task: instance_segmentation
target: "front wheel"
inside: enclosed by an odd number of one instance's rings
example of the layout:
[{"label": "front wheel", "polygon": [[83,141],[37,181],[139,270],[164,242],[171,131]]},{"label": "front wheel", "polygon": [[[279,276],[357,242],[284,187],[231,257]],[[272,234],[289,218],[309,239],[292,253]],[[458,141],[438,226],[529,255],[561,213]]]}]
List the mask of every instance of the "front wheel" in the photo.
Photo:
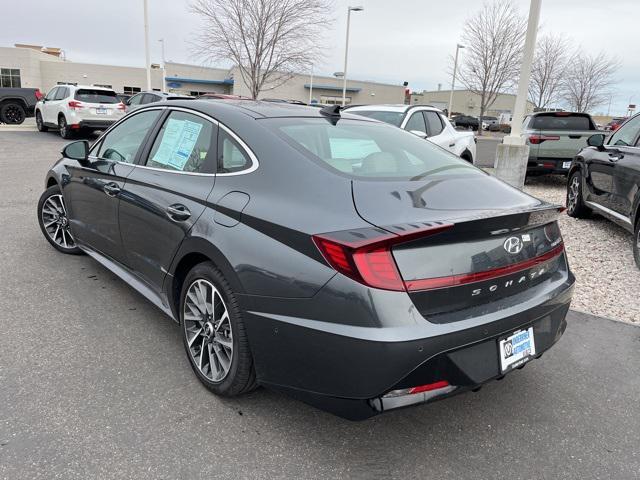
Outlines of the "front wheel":
[{"label": "front wheel", "polygon": [[566,206],[568,215],[575,218],[588,218],[591,212],[589,208],[584,205],[582,190],[582,175],[580,169],[572,173],[567,184]]},{"label": "front wheel", "polygon": [[46,132],[48,131],[48,127],[44,125],[43,119],[40,111],[36,111],[36,122],[37,128],[39,132]]},{"label": "front wheel", "polygon": [[65,117],[61,115],[58,121],[59,132],[60,136],[64,139],[71,139],[72,137],[71,131],[68,125]]},{"label": "front wheel", "polygon": [[238,302],[228,283],[220,271],[210,262],[205,262],[195,266],[188,274],[184,282],[181,294],[180,311],[184,346],[192,368],[200,381],[211,391],[221,396],[235,396],[253,390],[257,386],[252,356],[249,347],[248,340]]},{"label": "front wheel", "polygon": [[17,103],[10,102],[3,104],[0,108],[0,119],[3,123],[16,125],[21,124],[24,122],[26,115],[25,109],[21,105]]},{"label": "front wheel", "polygon": [[81,250],[77,246],[74,238],[71,232],[65,203],[59,187],[55,185],[46,190],[41,196],[38,203],[38,221],[42,232],[49,243],[60,252],[68,254],[80,254]]}]

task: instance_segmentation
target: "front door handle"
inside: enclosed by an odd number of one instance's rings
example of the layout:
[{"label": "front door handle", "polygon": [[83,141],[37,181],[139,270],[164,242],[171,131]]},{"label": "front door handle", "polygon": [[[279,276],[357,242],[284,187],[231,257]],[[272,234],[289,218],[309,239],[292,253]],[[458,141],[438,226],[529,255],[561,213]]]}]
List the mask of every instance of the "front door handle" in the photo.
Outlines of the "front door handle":
[{"label": "front door handle", "polygon": [[455,145],[455,141],[454,143],[450,143],[449,146],[450,147],[455,147],[456,143]]},{"label": "front door handle", "polygon": [[618,155],[614,154],[609,154],[609,161],[613,162],[617,162],[618,161],[622,158],[623,158],[623,155],[619,154]]},{"label": "front door handle", "polygon": [[177,221],[183,221],[188,219],[191,215],[191,214],[187,207],[181,204],[174,204],[167,207],[166,211],[168,215],[172,220]]},{"label": "front door handle", "polygon": [[103,186],[103,191],[108,195],[112,197],[116,197],[121,190],[121,189],[116,183],[112,182],[108,183]]}]

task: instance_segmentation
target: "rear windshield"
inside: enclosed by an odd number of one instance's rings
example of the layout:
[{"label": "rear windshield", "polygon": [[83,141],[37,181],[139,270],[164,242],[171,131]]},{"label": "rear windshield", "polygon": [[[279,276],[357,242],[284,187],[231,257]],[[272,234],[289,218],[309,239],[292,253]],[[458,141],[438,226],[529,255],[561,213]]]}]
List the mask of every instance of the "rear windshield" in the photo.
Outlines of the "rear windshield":
[{"label": "rear windshield", "polygon": [[75,99],[83,102],[90,103],[112,104],[117,103],[120,101],[114,91],[103,90],[93,89],[78,89],[75,94]]},{"label": "rear windshield", "polygon": [[347,110],[348,113],[356,114],[384,122],[398,127],[400,126],[404,116],[404,113],[400,112],[387,111],[371,110]]},{"label": "rear windshield", "polygon": [[553,114],[549,115],[539,115],[534,117],[530,128],[541,130],[593,130],[595,129],[590,118],[586,115],[574,114]]},{"label": "rear windshield", "polygon": [[308,157],[336,171],[351,177],[383,178],[416,180],[430,175],[467,174],[475,174],[484,175],[484,173],[458,157],[432,143],[396,127],[365,121],[341,119],[334,126],[329,119],[319,118],[274,118],[263,120],[280,136]]}]

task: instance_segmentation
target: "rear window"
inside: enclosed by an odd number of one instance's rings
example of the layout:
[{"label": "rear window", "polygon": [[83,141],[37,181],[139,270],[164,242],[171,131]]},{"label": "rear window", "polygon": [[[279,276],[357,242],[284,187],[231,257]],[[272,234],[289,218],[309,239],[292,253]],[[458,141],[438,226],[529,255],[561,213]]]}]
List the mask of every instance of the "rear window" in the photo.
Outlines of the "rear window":
[{"label": "rear window", "polygon": [[89,103],[93,103],[110,104],[119,103],[119,100],[115,91],[102,90],[96,89],[78,89],[75,94],[75,99],[84,102]]},{"label": "rear window", "polygon": [[433,175],[464,174],[484,174],[483,172],[449,152],[406,131],[385,125],[362,121],[341,119],[334,126],[329,119],[317,118],[274,118],[265,120],[279,135],[309,158],[350,177],[362,178],[418,179]]},{"label": "rear window", "polygon": [[400,112],[387,111],[369,110],[347,110],[347,112],[358,115],[363,116],[377,120],[399,127],[401,124],[404,117],[404,113]]},{"label": "rear window", "polygon": [[532,123],[531,128],[541,130],[596,130],[589,116],[584,115],[572,114],[569,115],[556,114],[551,115],[539,115],[534,117]]}]

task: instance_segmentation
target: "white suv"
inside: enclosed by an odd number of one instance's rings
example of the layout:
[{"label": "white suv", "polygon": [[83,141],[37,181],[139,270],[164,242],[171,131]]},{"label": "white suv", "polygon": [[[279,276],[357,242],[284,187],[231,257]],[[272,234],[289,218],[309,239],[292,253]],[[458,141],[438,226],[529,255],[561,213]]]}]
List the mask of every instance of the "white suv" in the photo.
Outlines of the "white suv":
[{"label": "white suv", "polygon": [[388,123],[411,132],[436,144],[473,164],[476,155],[476,144],[473,132],[465,132],[457,131],[439,109],[425,105],[364,105],[360,106],[348,107],[346,112],[361,115]]},{"label": "white suv", "polygon": [[74,132],[82,130],[104,130],[124,116],[125,112],[125,106],[118,98],[114,90],[100,87],[90,86],[59,85],[51,89],[45,97],[36,104],[35,109],[36,123],[39,131],[44,132],[51,128],[58,129],[61,136],[66,139],[71,138]]}]

